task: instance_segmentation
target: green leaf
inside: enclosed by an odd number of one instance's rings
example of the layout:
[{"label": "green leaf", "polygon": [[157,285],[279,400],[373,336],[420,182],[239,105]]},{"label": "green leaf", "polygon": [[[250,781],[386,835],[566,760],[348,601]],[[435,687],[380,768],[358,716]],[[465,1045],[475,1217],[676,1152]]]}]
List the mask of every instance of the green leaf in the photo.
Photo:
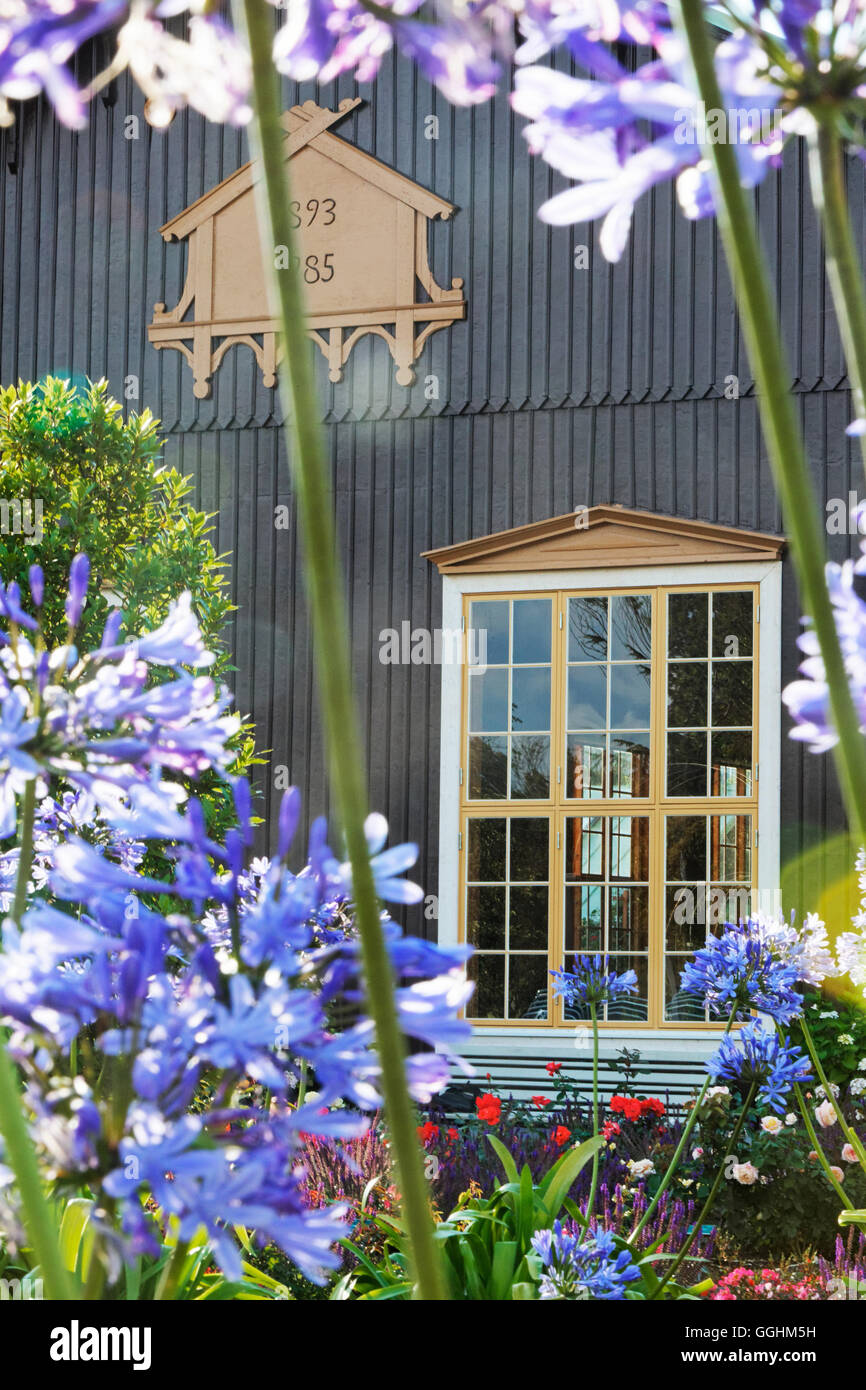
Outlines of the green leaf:
[{"label": "green leaf", "polygon": [[515,1161],[504,1143],[492,1134],[487,1134],[487,1138],[498,1157],[504,1169],[509,1182],[515,1184],[519,1182],[518,1172]]},{"label": "green leaf", "polygon": [[544,1224],[546,1228],[550,1227],[558,1215],[573,1185],[583,1168],[603,1146],[605,1141],[601,1136],[593,1136],[576,1148],[563,1155],[553,1167],[542,1184],[540,1190],[543,1205],[548,1218]]}]

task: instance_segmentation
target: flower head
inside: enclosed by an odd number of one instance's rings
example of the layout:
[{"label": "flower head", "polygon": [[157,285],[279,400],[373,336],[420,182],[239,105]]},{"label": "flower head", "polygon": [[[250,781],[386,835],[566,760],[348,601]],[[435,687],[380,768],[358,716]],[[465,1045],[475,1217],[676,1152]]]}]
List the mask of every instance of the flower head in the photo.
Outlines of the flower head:
[{"label": "flower head", "polygon": [[552,1229],[538,1231],[532,1238],[532,1248],[541,1259],[543,1272],[540,1285],[540,1299],[591,1299],[608,1301],[623,1300],[628,1284],[640,1278],[640,1270],[633,1264],[631,1252],[626,1248],[617,1246],[612,1232],[599,1231],[585,1239],[556,1220]]},{"label": "flower head", "polygon": [[798,1048],[789,1046],[780,1040],[775,1031],[765,1029],[760,1020],[755,1020],[737,1033],[725,1036],[717,1052],[706,1062],[706,1069],[714,1080],[723,1078],[738,1082],[742,1086],[757,1085],[757,1096],[771,1109],[780,1114],[785,1112],[784,1102],[794,1083],[808,1079],[811,1065]]}]

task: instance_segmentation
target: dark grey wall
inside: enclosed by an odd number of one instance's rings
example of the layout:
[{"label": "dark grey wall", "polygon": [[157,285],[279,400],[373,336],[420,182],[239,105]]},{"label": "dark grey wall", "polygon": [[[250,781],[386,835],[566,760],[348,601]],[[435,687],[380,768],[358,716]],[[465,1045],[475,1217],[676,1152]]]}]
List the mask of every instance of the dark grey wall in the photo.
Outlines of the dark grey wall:
[{"label": "dark grey wall", "polygon": [[[672,189],[659,190],[639,204],[629,249],[619,267],[608,267],[596,250],[594,228],[544,228],[533,211],[561,182],[528,154],[505,97],[475,110],[453,111],[405,64],[385,64],[378,86],[359,89],[366,103],[335,131],[459,206],[454,219],[431,228],[431,264],[440,283],[465,278],[469,319],[433,336],[419,363],[419,384],[398,388],[387,348],[375,338],[356,345],[341,384],[331,385],[317,353],[319,382],[330,445],[341,545],[349,585],[355,665],[371,764],[371,802],[389,816],[394,834],[421,842],[423,881],[436,887],[439,674],[422,667],[382,667],[377,660],[379,630],[408,618],[417,626],[439,623],[440,585],[420,551],[592,503],[613,502],[774,532],[781,529],[726,272],[713,223],[688,224],[675,207]],[[126,117],[141,113],[141,97],[121,80],[109,105],[97,100],[86,132],[64,132],[37,102],[22,108],[16,128],[0,136],[0,380],[51,372],[106,377],[119,396],[131,374],[140,380],[140,398],[164,423],[167,460],[194,477],[198,504],[218,513],[216,544],[231,553],[238,706],[256,717],[260,741],[300,784],[310,813],[326,809],[321,734],[313,700],[310,643],[295,530],[274,530],[274,505],[291,500],[275,393],[265,390],[250,352],[234,348],[218,371],[212,400],[195,401],[190,370],[177,353],[153,351],[144,332],[156,300],[174,305],[183,286],[185,247],[165,246],[156,229],[247,159],[246,136],[183,114],[165,133],[140,124],[140,139],[125,139]],[[759,215],[778,286],[797,396],[821,496],[845,496],[860,476],[844,433],[851,407],[800,155],[796,150],[758,194]],[[820,828],[838,825],[841,811],[830,766],[784,741],[782,803],[786,855],[798,854]],[[798,607],[791,576],[785,586],[784,677],[794,673]],[[286,88],[286,105],[312,97],[330,107],[357,89],[345,81],[323,88]],[[866,208],[863,166],[851,161],[852,215],[862,244]],[[425,139],[425,116],[440,115],[439,140]],[[422,379],[438,377],[440,399],[426,401]],[[575,269],[574,249],[590,247],[590,269]],[[724,398],[731,375],[738,377],[740,399]],[[834,539],[838,559],[851,543]]]}]

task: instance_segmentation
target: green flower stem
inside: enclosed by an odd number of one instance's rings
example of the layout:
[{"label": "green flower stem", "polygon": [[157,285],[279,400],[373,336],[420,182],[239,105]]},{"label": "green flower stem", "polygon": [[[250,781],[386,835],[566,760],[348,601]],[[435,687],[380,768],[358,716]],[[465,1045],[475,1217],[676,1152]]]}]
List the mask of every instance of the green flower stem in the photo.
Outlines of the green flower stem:
[{"label": "green flower stem", "polygon": [[[672,1180],[677,1169],[687,1142],[697,1121],[698,1115],[711,1082],[711,1078],[708,1074],[699,1092],[684,1127],[683,1132],[660,1185],[657,1191],[638,1224],[629,1236],[627,1243],[632,1246],[648,1223]],[[726,1023],[723,1036],[729,1033],[733,1025],[735,1009],[733,1009]]]},{"label": "green flower stem", "polygon": [[189,1242],[178,1239],[172,1254],[167,1261],[162,1271],[155,1295],[155,1301],[173,1301],[178,1288],[189,1251]]},{"label": "green flower stem", "polygon": [[36,778],[30,778],[26,783],[22,799],[19,834],[20,852],[15,891],[11,915],[16,924],[20,923],[26,908],[29,878],[32,866],[34,847],[34,829],[36,794]]},{"label": "green flower stem", "polygon": [[[599,1033],[597,1011],[597,1006],[593,1002],[590,1007],[593,1035],[593,1086],[592,1117],[593,1133],[597,1138],[599,1131],[598,1078],[599,1046]],[[599,1152],[596,1147],[593,1157],[591,1182],[590,1191],[585,1212],[587,1227],[592,1216],[594,1207],[598,1183],[599,1171]]]},{"label": "green flower stem", "polygon": [[[845,178],[843,144],[830,113],[827,118],[818,117],[815,128],[809,138],[809,168],[813,203],[820,217],[824,234],[826,267],[846,357],[853,395],[854,416],[866,422],[866,296],[861,265],[850,221]],[[860,436],[861,455],[866,469],[866,433]]]},{"label": "green flower stem", "polygon": [[[723,1178],[728,1155],[723,1155],[713,1185],[703,1206],[681,1248],[658,1287],[651,1296],[653,1300],[659,1296],[666,1285],[670,1282],[685,1259],[694,1241],[701,1230],[711,1210]],[[734,1151],[741,1131],[757,1090],[757,1083],[753,1081],[731,1136],[730,1149]]]},{"label": "green flower stem", "polygon": [[[0,1132],[5,1142],[5,1156],[14,1174],[23,1210],[25,1228],[40,1268],[48,1299],[64,1300],[73,1299],[72,1284],[59,1250],[57,1224],[43,1187],[36,1154],[28,1130],[20,1093],[17,1073],[6,1048],[6,1029],[0,1038]],[[19,865],[12,914],[15,921],[19,922],[26,906],[27,887],[33,854],[33,827],[35,808],[35,779],[26,783],[22,806]]]},{"label": "green flower stem", "polygon": [[[718,200],[718,219],[757,388],[763,430],[796,566],[804,605],[811,619],[823,660],[832,716],[839,740],[834,752],[839,780],[851,821],[862,839],[866,840],[866,745],[850,691],[824,573],[825,539],[789,384],[792,376],[782,343],[774,300],[753,214],[741,184],[734,145],[718,141],[705,147],[715,169]],[[671,7],[690,51],[698,93],[707,110],[726,109],[716,74],[702,0],[680,0]]]},{"label": "green flower stem", "polygon": [[846,1210],[853,1211],[855,1207],[846,1194],[843,1187],[832,1172],[831,1167],[815,1130],[800,1083],[795,1083],[794,1091],[805,1126],[824,1173]]},{"label": "green flower stem", "polygon": [[[279,374],[284,417],[293,427],[292,467],[315,643],[318,676],[337,815],[345,837],[352,872],[353,894],[361,944],[367,1006],[374,1025],[382,1073],[381,1083],[419,1297],[431,1301],[444,1296],[414,1111],[405,1080],[405,1048],[396,1013],[394,976],[381,928],[379,909],[364,831],[366,808],[366,775],[353,696],[347,614],[339,564],[326,452],[318,412],[300,277],[291,268],[295,251],[281,114],[279,81],[272,64],[273,10],[264,0],[232,0],[239,30],[246,32],[252,57],[254,119],[252,125],[254,151],[264,174],[256,183],[262,244],[280,325],[285,368]],[[276,270],[277,247],[284,253],[289,268]]]},{"label": "green flower stem", "polygon": [[846,1120],[842,1112],[841,1103],[837,1101],[825,1073],[804,1014],[799,1021],[806,1045],[820,1082],[824,1089],[825,1097],[833,1106],[839,1123],[845,1137],[857,1154],[860,1163],[866,1173],[866,1150],[861,1139]]}]

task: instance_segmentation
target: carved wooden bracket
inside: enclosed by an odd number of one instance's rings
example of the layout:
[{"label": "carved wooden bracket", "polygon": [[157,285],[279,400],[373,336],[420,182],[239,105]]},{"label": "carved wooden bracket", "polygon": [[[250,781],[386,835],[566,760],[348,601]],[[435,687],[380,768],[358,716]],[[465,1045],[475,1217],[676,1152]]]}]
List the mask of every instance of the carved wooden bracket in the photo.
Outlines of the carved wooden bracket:
[{"label": "carved wooden bracket", "polygon": [[[330,380],[338,382],[353,346],[366,333],[383,337],[395,362],[397,383],[408,387],[415,379],[413,366],[431,334],[466,315],[462,278],[444,290],[434,280],[427,255],[428,223],[433,217],[450,218],[454,207],[331,133],[329,128],[359,105],[360,99],[347,99],[333,112],[310,101],[283,114],[286,159],[292,161],[293,212],[307,294],[309,335],[327,358]],[[209,396],[213,374],[231,346],[244,344],[253,350],[268,388],[275,385],[278,360],[277,324],[270,310],[255,207],[256,167],[250,162],[160,228],[164,241],[189,239],[186,283],[179,302],[171,311],[158,302],[147,334],[155,349],[179,349],[193,369],[195,397]],[[277,268],[287,268],[288,249],[279,247],[274,252]]]}]

